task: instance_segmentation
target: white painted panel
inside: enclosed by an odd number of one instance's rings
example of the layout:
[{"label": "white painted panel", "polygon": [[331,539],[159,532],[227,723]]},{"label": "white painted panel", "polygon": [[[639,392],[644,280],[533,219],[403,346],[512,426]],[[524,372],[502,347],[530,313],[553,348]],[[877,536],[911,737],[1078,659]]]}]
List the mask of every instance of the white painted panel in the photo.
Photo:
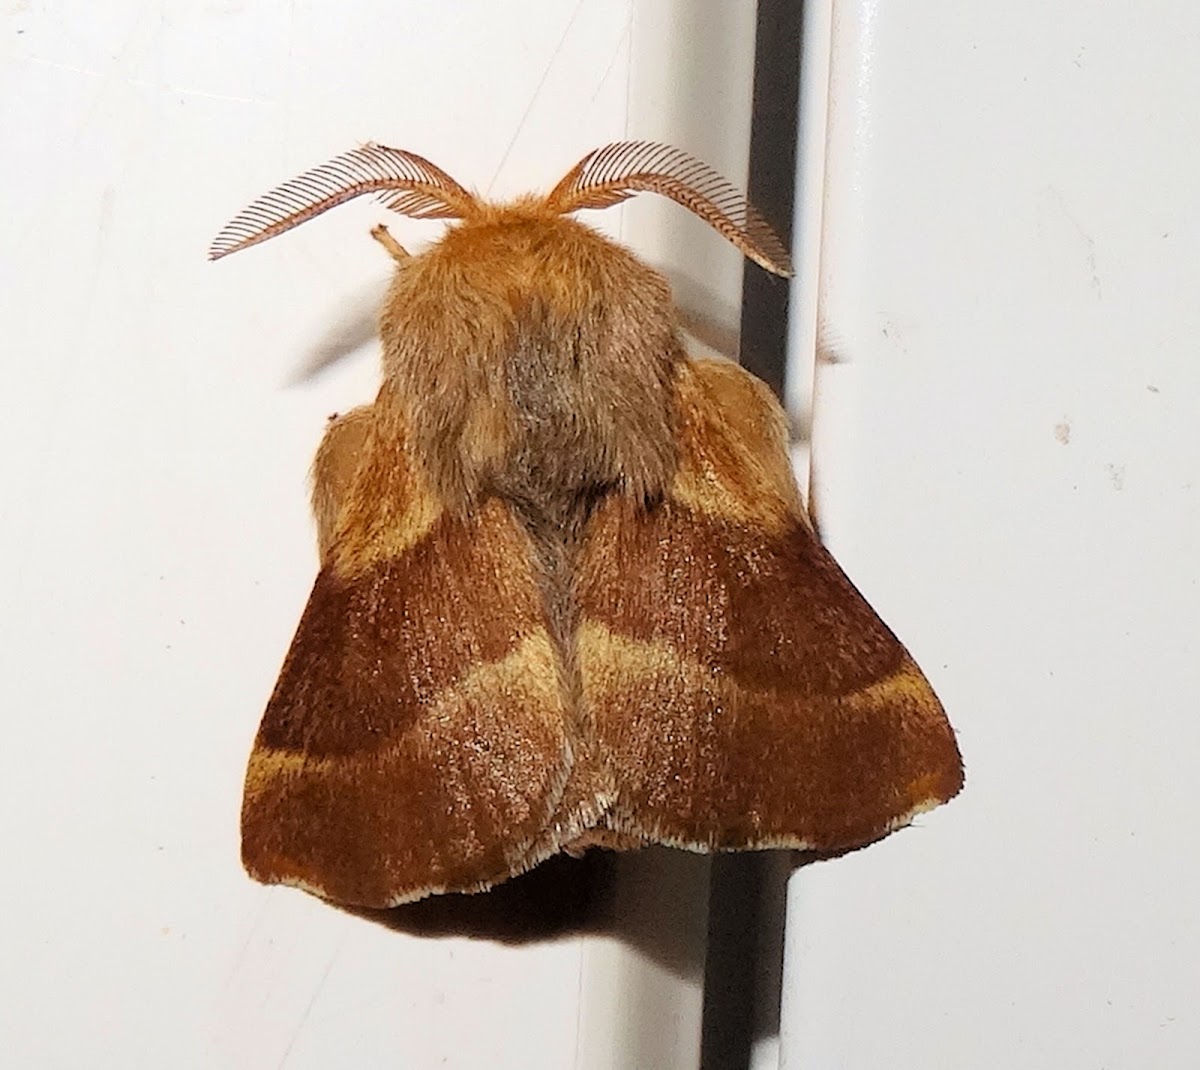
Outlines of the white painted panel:
[{"label": "white painted panel", "polygon": [[861,1],[836,5],[821,278],[822,335],[834,362],[818,368],[813,469],[819,516],[832,551],[926,668],[957,726],[969,773],[963,797],[882,844],[792,878],[783,1056],[788,1067],[1193,1068],[1200,1050],[1200,862],[1190,829],[1200,808],[1200,722],[1195,711],[1200,678],[1200,359],[1200,208],[1200,12],[1188,3],[970,5],[943,0]]},{"label": "white painted panel", "polygon": [[[316,569],[304,476],[327,415],[371,397],[378,377],[372,318],[390,264],[365,232],[381,215],[368,203],[349,205],[275,242],[212,266],[203,257],[211,236],[234,211],[281,180],[369,138],[413,148],[498,198],[549,184],[590,147],[621,136],[659,137],[700,153],[739,180],[747,140],[753,4],[500,3],[481,0],[333,3],[28,0],[0,5],[0,143],[5,149],[1,306],[9,404],[0,423],[5,571],[0,608],[0,686],[11,765],[0,786],[8,864],[0,923],[0,1026],[6,1063],[22,1066],[318,1067],[357,1065],[544,1068],[696,1065],[707,872],[695,859],[653,855],[621,872],[614,895],[623,908],[610,933],[520,944],[458,937],[418,938],[344,915],[294,891],[254,886],[237,863],[237,820],[245,753]],[[718,319],[736,306],[741,259],[677,208],[662,204],[590,217],[670,268],[686,263]],[[399,240],[420,245],[438,226],[396,219]]]}]

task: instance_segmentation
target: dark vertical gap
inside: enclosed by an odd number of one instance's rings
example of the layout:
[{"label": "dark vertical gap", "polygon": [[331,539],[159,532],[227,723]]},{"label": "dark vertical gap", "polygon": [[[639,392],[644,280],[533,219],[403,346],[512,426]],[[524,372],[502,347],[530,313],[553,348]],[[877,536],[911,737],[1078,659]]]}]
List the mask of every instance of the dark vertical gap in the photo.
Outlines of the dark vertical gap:
[{"label": "dark vertical gap", "polygon": [[[707,1070],[742,1070],[749,1067],[754,1039],[779,1032],[785,885],[791,868],[787,854],[767,852],[717,856],[712,865],[700,1065]],[[748,192],[751,200],[790,248],[795,190],[802,0],[758,0]],[[789,284],[747,261],[744,278],[739,361],[782,397],[786,372]]]},{"label": "dark vertical gap", "polygon": [[[791,247],[795,193],[802,0],[759,0],[757,11],[756,48],[748,186],[749,199],[779,233],[786,247]],[[744,274],[739,363],[763,380],[782,398],[785,379],[790,284],[747,261]]]}]

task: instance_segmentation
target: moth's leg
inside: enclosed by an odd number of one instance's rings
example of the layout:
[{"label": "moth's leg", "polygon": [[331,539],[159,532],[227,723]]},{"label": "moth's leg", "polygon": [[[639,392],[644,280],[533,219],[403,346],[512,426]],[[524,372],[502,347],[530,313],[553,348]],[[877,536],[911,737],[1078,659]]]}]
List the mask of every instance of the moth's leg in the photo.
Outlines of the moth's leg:
[{"label": "moth's leg", "polygon": [[330,418],[312,466],[311,475],[311,503],[317,527],[319,556],[324,560],[335,532],[338,516],[362,454],[362,448],[373,419],[374,409],[372,405],[364,405]]},{"label": "moth's leg", "polygon": [[393,259],[399,264],[403,264],[411,258],[411,254],[398,243],[384,224],[377,224],[370,232],[371,236],[380,243]]}]

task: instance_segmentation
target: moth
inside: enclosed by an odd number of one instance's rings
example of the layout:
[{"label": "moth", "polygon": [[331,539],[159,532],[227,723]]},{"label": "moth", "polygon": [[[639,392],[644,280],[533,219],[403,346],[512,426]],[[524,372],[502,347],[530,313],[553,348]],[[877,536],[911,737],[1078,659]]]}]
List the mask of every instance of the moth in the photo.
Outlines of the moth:
[{"label": "moth", "polygon": [[293,885],[337,903],[383,908],[437,893],[483,891],[559,852],[660,843],[695,851],[789,848],[833,854],[870,843],[957,794],[964,780],[955,736],[925,676],[817,540],[789,463],[784,413],[765,386],[732,362],[687,356],[667,280],[624,248],[570,216],[652,191],[687,207],[768,272],[791,274],[786,249],[746,198],[707,166],[673,147],[622,141],[588,153],[547,195],[489,204],[418,154],[369,143],[291,180],[252,204],[219,233],[209,253],[215,259],[278,235],[342,202],[369,193],[403,216],[457,221],[426,251],[410,255],[382,225],[371,231],[396,262],[380,318],[383,380],[375,401],[330,420],[311,473],[321,567],[251,750],[242,811],[242,859],[256,880]]}]

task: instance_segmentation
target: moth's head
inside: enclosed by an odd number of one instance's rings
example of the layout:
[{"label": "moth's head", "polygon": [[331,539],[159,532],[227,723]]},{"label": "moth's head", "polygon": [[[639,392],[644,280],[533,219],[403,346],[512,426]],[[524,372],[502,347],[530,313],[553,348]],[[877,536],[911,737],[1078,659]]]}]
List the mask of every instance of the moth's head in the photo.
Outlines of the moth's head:
[{"label": "moth's head", "polygon": [[[642,191],[661,194],[692,211],[765,269],[781,276],[792,273],[787,252],[774,232],[742,194],[709,167],[677,149],[646,142],[618,142],[593,151],[577,163],[547,195],[530,195],[508,204],[491,204],[468,190],[428,160],[406,151],[368,143],[288,182],[254,202],[223,229],[209,249],[212,260],[274,237],[341,203],[364,194],[373,194],[387,207],[408,217],[457,221],[437,242],[417,255],[409,254],[381,224],[371,232],[399,265],[381,316],[386,368],[397,368],[429,351],[436,340],[445,352],[492,354],[511,350],[516,328],[534,329],[563,349],[581,335],[618,337],[634,325],[644,332],[659,323],[663,334],[673,334],[674,316],[666,281],[625,249],[570,216],[578,210],[611,207]],[[645,338],[646,344],[670,346],[666,338]]]},{"label": "moth's head", "polygon": [[[414,153],[370,143],[346,153],[286,183],[254,202],[225,226],[209,248],[209,258],[214,260],[274,237],[343,202],[365,194],[373,194],[389,209],[413,218],[461,220],[463,225],[441,242],[442,246],[472,241],[486,247],[487,241],[502,241],[505,232],[515,240],[534,242],[556,233],[567,238],[584,232],[568,222],[556,229],[554,222],[581,209],[611,207],[639,192],[654,192],[672,199],[700,217],[766,270],[785,276],[792,274],[787,252],[770,227],[741,193],[705,164],[677,149],[648,142],[616,142],[587,154],[546,196],[528,196],[508,205],[492,205],[463,187],[440,168]],[[371,232],[398,262],[405,263],[410,256],[381,225]]]}]

